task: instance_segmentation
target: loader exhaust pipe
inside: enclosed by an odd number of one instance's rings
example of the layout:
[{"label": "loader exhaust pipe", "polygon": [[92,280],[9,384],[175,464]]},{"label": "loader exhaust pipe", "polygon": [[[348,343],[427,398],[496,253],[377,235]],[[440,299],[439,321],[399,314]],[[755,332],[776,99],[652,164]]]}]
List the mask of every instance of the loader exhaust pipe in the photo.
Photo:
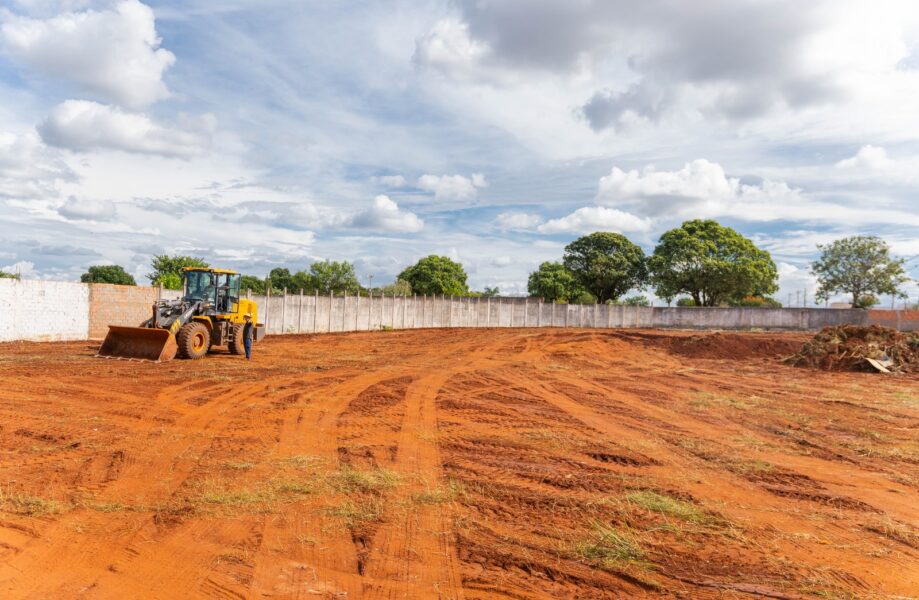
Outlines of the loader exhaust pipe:
[{"label": "loader exhaust pipe", "polygon": [[175,337],[169,330],[154,328],[117,326],[109,325],[109,331],[98,352],[97,357],[164,362],[174,359],[178,348]]}]

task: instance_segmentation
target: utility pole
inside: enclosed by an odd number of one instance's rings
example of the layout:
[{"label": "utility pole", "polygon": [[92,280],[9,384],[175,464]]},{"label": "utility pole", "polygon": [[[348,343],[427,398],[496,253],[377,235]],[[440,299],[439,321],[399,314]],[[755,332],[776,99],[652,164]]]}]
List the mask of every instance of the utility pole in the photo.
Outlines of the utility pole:
[{"label": "utility pole", "polygon": [[368,286],[368,290],[372,290],[372,284],[373,276],[372,274],[367,276],[369,281]]},{"label": "utility pole", "polygon": [[805,288],[803,291],[803,305],[806,309],[807,305],[807,291]]},{"label": "utility pole", "polygon": [[800,305],[800,290],[795,291],[796,303],[799,307]]}]

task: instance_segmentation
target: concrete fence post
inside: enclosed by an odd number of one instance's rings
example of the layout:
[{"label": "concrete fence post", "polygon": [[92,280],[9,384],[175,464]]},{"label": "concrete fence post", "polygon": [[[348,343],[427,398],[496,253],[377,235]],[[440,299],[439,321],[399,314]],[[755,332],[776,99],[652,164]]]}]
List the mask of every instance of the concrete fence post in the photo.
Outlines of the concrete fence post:
[{"label": "concrete fence post", "polygon": [[528,298],[529,297],[525,298],[524,307],[524,328],[528,327]]},{"label": "concrete fence post", "polygon": [[557,302],[553,300],[552,304],[551,317],[551,327],[555,327],[556,325],[556,310]]},{"label": "concrete fence post", "polygon": [[265,315],[265,331],[266,335],[271,332],[270,321],[271,290],[270,285],[266,285]]},{"label": "concrete fence post", "polygon": [[424,294],[422,301],[422,310],[421,327],[424,328],[426,320],[427,302],[427,294]]},{"label": "concrete fence post", "polygon": [[486,328],[490,328],[490,324],[491,308],[490,310],[491,302],[491,297],[487,297],[486,308]]},{"label": "concrete fence post", "polygon": [[368,324],[367,331],[372,331],[372,316],[373,296],[372,291],[368,291]]},{"label": "concrete fence post", "polygon": [[396,301],[396,295],[394,290],[391,300],[392,300],[392,314],[391,325],[392,329],[396,329],[396,316],[397,312]]},{"label": "concrete fence post", "polygon": [[598,319],[598,314],[599,302],[594,304],[594,308],[593,321],[591,324],[592,327],[595,328],[597,327]]},{"label": "concrete fence post", "polygon": [[404,294],[401,298],[402,308],[402,313],[400,329],[406,329],[407,300],[407,296]]},{"label": "concrete fence post", "polygon": [[448,327],[453,328],[453,312],[455,295],[451,295],[451,300],[448,306],[449,313],[448,314]]},{"label": "concrete fence post", "polygon": [[342,331],[346,331],[346,326],[347,310],[346,312],[347,304],[347,295],[343,293],[342,300]]},{"label": "concrete fence post", "polygon": [[[247,300],[251,299],[251,288],[247,288],[246,293],[246,298]],[[162,291],[162,285],[161,283],[160,288]]]},{"label": "concrete fence post", "polygon": [[299,292],[298,315],[297,324],[298,322],[297,329],[298,334],[302,333],[302,323],[303,301],[303,289],[301,288]]},{"label": "concrete fence post", "polygon": [[328,332],[331,333],[332,331],[332,320],[334,293],[334,291],[330,291],[329,298],[329,304],[328,325],[327,323],[328,328]]},{"label": "concrete fence post", "polygon": [[287,287],[283,288],[282,301],[281,333],[283,334],[287,332],[286,315],[287,317],[287,300],[288,296],[287,291]]},{"label": "concrete fence post", "polygon": [[157,301],[161,301],[163,298],[163,292],[164,286],[162,282],[160,282],[157,287]]},{"label": "concrete fence post", "polygon": [[359,330],[359,325],[360,303],[360,290],[358,290],[356,298],[355,315],[354,326],[354,330],[357,331]]},{"label": "concrete fence post", "polygon": [[412,315],[412,327],[413,329],[417,327],[418,304],[417,303],[417,294],[413,294],[412,304],[413,308]]},{"label": "concrete fence post", "polygon": [[314,334],[318,332],[318,308],[319,292],[317,288],[314,295],[314,305],[312,329]]}]

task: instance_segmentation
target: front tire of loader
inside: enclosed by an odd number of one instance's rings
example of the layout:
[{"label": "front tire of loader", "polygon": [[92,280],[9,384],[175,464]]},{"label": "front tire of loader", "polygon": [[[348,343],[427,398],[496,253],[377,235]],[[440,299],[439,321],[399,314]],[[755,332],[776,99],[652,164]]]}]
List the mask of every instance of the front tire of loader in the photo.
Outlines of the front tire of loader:
[{"label": "front tire of loader", "polygon": [[245,355],[245,349],[243,335],[244,324],[234,324],[232,330],[232,340],[229,344],[229,349],[232,355]]},{"label": "front tire of loader", "polygon": [[210,334],[206,326],[197,322],[192,322],[184,325],[179,331],[177,336],[178,354],[181,358],[194,359],[198,359],[204,356],[208,351],[210,344]]}]

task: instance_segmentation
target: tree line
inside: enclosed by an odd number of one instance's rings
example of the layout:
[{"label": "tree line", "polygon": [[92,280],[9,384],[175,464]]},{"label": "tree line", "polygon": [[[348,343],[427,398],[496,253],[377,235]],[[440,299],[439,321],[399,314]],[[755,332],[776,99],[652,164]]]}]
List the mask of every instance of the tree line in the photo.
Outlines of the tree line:
[{"label": "tree line", "polygon": [[[546,261],[528,276],[527,293],[548,302],[593,304],[604,303],[649,306],[651,301],[640,292],[649,289],[669,304],[675,301],[678,306],[726,306],[781,307],[772,296],[778,289],[778,270],[770,254],[736,231],[713,220],[691,220],[662,234],[650,256],[621,233],[597,232],[576,239],[566,246],[560,261]],[[498,296],[498,288],[470,291],[464,266],[448,257],[431,255],[404,269],[391,284],[373,288],[361,286],[352,262],[326,260],[313,263],[308,270],[293,272],[283,267],[273,268],[265,278],[242,274],[241,289],[260,295],[270,289],[272,293],[366,294],[405,295]],[[825,300],[837,293],[850,294],[855,307],[867,308],[877,303],[879,294],[906,298],[899,286],[909,280],[904,268],[904,260],[891,258],[888,245],[876,236],[852,236],[818,247],[821,256],[810,265],[818,283],[817,301]],[[210,266],[203,258],[166,254],[154,256],[147,277],[152,284],[175,290],[181,289],[181,268]],[[80,278],[84,282],[136,285],[134,278],[118,265],[92,266]]]}]

